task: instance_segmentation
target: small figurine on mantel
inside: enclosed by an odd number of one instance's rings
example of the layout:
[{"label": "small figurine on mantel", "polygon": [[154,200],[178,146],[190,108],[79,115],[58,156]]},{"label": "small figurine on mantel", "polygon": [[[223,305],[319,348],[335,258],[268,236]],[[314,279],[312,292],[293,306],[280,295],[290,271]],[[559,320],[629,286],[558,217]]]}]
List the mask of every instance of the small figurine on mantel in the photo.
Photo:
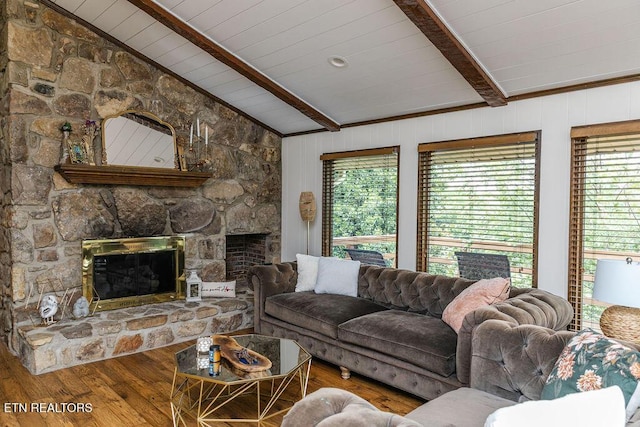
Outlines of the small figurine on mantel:
[{"label": "small figurine on mantel", "polygon": [[58,310],[58,301],[55,295],[51,294],[46,294],[42,299],[40,303],[39,310],[40,316],[42,317],[44,325],[50,325],[54,323],[54,316]]},{"label": "small figurine on mantel", "polygon": [[87,163],[88,159],[85,147],[85,142],[80,135],[74,134],[71,123],[67,121],[63,123],[60,129],[63,133],[62,148],[62,153],[60,163],[65,164],[69,163],[76,164]]},{"label": "small figurine on mantel", "polygon": [[82,318],[88,316],[89,312],[89,302],[85,296],[80,296],[76,301],[73,306],[72,315],[77,319]]},{"label": "small figurine on mantel", "polygon": [[65,164],[69,162],[69,141],[70,135],[72,131],[72,125],[67,121],[63,123],[60,129],[62,131],[63,135],[62,147],[61,164]]},{"label": "small figurine on mantel", "polygon": [[83,130],[85,134],[82,138],[86,155],[85,163],[92,165],[99,164],[102,162],[96,162],[96,156],[94,148],[94,140],[98,132],[98,125],[95,121],[91,120],[87,120],[83,126]]}]

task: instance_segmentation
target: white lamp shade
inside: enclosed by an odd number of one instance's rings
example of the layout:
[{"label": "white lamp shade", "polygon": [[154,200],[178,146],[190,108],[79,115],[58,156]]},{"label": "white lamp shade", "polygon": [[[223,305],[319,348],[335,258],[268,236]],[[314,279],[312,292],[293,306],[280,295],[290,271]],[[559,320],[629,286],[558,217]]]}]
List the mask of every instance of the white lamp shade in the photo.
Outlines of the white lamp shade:
[{"label": "white lamp shade", "polygon": [[640,263],[636,262],[629,262],[621,260],[597,260],[593,296],[596,300],[608,303],[630,307],[640,307]]}]

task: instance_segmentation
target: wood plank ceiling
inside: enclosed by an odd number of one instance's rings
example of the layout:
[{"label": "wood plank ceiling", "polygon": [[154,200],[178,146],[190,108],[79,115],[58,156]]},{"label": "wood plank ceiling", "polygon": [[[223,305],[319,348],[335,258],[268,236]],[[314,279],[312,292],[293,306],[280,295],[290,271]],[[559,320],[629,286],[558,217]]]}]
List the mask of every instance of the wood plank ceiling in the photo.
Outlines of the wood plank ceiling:
[{"label": "wood plank ceiling", "polygon": [[[381,0],[42,0],[43,4],[71,14],[224,103],[283,135],[316,130],[335,130],[359,124],[488,105],[498,108],[511,100],[640,78],[640,1],[632,0]],[[347,66],[335,67],[330,63],[338,61]]]}]

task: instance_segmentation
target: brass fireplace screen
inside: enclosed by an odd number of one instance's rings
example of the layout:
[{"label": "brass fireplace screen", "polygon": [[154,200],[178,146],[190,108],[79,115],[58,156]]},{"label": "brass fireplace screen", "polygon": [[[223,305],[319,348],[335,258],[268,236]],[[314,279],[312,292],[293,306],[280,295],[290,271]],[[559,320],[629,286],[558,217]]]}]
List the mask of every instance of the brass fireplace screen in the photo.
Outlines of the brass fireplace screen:
[{"label": "brass fireplace screen", "polygon": [[183,299],[185,286],[184,271],[184,256],[185,238],[181,236],[162,236],[158,237],[87,240],[82,242],[83,295],[90,301],[91,310],[99,311]]}]

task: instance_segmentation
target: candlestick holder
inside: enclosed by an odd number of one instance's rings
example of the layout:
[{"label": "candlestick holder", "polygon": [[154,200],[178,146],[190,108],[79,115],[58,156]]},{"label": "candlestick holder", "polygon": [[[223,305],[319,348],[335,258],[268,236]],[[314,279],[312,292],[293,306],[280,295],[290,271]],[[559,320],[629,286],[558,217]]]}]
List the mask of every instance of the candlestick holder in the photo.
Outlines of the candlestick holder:
[{"label": "candlestick holder", "polygon": [[[213,152],[209,142],[209,128],[207,124],[203,122],[201,127],[201,123],[198,118],[195,123],[195,130],[194,127],[194,123],[191,124],[188,148],[185,157],[188,170],[197,171],[209,171],[211,168]],[[202,127],[204,127],[204,132],[202,132]]]}]

